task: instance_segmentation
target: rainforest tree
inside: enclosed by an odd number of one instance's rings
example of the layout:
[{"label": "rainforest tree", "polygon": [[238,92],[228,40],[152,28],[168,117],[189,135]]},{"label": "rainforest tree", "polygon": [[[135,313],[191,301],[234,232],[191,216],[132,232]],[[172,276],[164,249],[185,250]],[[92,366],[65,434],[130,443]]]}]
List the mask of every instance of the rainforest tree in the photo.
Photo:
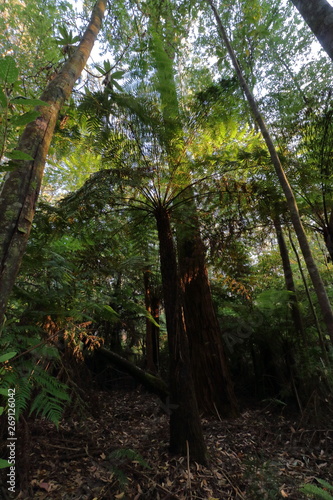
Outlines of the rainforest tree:
[{"label": "rainforest tree", "polygon": [[38,106],[39,117],[27,125],[18,143],[17,150],[28,156],[30,160],[16,160],[12,171],[7,174],[2,185],[0,195],[0,209],[1,213],[0,232],[0,319],[2,323],[9,296],[15,281],[23,257],[30,232],[40,188],[46,159],[52,138],[56,122],[60,109],[70,94],[86,63],[98,34],[107,4],[104,0],[99,0],[93,8],[90,22],[78,46],[57,75],[47,86],[40,99],[46,104]]}]

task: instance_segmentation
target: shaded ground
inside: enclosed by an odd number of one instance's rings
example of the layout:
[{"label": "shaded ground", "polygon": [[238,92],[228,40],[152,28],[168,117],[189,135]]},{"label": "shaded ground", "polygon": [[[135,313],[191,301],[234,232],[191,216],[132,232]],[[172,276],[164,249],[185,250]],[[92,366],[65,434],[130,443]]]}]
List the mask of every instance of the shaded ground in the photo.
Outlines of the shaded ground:
[{"label": "shaded ground", "polygon": [[[98,392],[91,400],[91,408],[85,417],[76,418],[69,415],[56,431],[54,426],[42,420],[35,421],[31,428],[31,437],[26,439],[26,463],[21,457],[21,467],[25,468],[27,489],[16,494],[15,498],[25,499],[84,500],[131,499],[163,500],[170,499],[265,499],[286,498],[297,500],[305,498],[299,491],[299,486],[305,482],[315,482],[315,478],[322,478],[333,484],[333,429],[323,429],[307,428],[269,408],[248,409],[236,420],[203,419],[203,424],[210,457],[209,467],[192,464],[188,466],[186,458],[172,457],[168,454],[168,418],[156,397],[138,391],[128,392],[121,391],[109,392]],[[7,492],[3,489],[3,499],[7,498]]]}]

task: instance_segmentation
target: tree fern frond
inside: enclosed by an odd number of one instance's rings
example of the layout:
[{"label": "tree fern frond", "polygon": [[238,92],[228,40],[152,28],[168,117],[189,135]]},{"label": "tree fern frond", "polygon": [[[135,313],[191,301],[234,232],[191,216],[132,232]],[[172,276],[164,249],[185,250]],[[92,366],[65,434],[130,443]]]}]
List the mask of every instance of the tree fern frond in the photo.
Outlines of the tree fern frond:
[{"label": "tree fern frond", "polygon": [[46,390],[42,390],[36,397],[32,403],[30,409],[30,415],[35,412],[36,414],[46,418],[57,426],[58,426],[62,416],[63,410],[63,405],[61,401],[55,397],[50,396]]},{"label": "tree fern frond", "polygon": [[68,386],[58,380],[53,376],[49,374],[44,370],[41,369],[35,372],[33,376],[35,385],[40,386],[48,393],[55,398],[59,400],[66,401],[70,400],[69,396],[67,392],[68,390]]},{"label": "tree fern frond", "polygon": [[26,377],[22,377],[15,385],[15,405],[16,419],[18,420],[21,414],[26,411],[29,405],[31,399],[32,389],[32,385]]}]

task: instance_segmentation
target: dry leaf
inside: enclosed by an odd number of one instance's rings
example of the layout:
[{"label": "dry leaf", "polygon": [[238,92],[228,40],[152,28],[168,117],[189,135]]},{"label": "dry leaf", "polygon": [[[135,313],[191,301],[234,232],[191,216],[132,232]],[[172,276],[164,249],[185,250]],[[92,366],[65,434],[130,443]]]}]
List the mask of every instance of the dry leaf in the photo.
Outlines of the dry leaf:
[{"label": "dry leaf", "polygon": [[46,490],[48,493],[51,490],[52,486],[50,483],[42,482],[43,483],[39,483],[39,488]]}]

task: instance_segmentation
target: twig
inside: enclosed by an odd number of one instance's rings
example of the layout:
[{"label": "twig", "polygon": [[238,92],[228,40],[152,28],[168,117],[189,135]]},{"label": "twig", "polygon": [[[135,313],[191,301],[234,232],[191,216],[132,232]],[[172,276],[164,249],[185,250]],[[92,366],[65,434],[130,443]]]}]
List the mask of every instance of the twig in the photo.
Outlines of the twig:
[{"label": "twig", "polygon": [[214,407],[217,415],[220,422],[222,422],[222,419],[220,415],[216,406],[215,402],[213,403],[214,405]]},{"label": "twig", "polygon": [[141,472],[141,475],[153,483],[155,487],[159,488],[161,490],[171,496],[175,495],[169,490],[160,485],[154,480],[145,474]]},{"label": "twig", "polygon": [[192,499],[191,480],[191,478],[190,473],[191,475],[190,468],[190,460],[189,445],[188,440],[186,440],[187,456],[187,487],[189,491],[190,497]]},{"label": "twig", "polygon": [[230,485],[233,489],[239,496],[241,499],[245,500],[245,498],[243,494],[241,492],[238,487],[233,484],[231,480],[226,473],[222,470],[221,471],[222,473],[227,480]]}]

